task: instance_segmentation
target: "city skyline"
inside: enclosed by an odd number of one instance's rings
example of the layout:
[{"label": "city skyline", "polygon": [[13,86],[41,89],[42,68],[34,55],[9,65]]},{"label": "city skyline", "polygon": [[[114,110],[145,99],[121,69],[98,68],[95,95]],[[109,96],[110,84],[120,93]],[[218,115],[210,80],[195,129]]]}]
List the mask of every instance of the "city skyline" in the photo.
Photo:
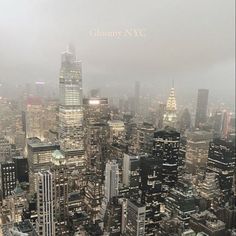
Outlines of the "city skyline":
[{"label": "city skyline", "polygon": [[234,73],[234,42],[232,18],[235,14],[233,1],[213,0],[149,0],[132,0],[124,2],[81,0],[42,0],[0,1],[0,31],[1,37],[0,51],[0,236],[208,236],[236,236],[236,127]]},{"label": "city skyline", "polygon": [[[77,49],[77,54],[83,62],[84,89],[98,87],[106,92],[110,90],[127,94],[135,81],[140,81],[145,91],[153,95],[157,92],[163,96],[169,89],[172,80],[175,80],[177,94],[181,94],[189,99],[196,90],[195,88],[211,88],[211,96],[215,99],[223,98],[221,102],[234,100],[234,35],[234,1],[230,0],[225,3],[220,0],[203,2],[199,1],[180,1],[175,3],[168,1],[149,1],[149,5],[140,0],[136,9],[137,13],[134,12],[132,2],[119,5],[103,0],[98,3],[78,1],[73,1],[69,4],[63,0],[58,4],[49,3],[45,1],[39,2],[34,1],[30,3],[23,1],[19,4],[15,1],[7,2],[1,0],[1,15],[0,26],[2,38],[0,49],[2,53],[0,83],[7,84],[12,87],[20,82],[43,81],[52,85],[57,90],[56,83],[60,66],[59,52],[63,50],[65,45],[72,41]],[[94,37],[90,32],[97,29],[104,31],[145,31],[145,36],[133,36],[116,38],[112,37]],[[13,44],[12,41],[15,36],[18,40]],[[12,10],[12,5],[17,6]],[[201,86],[204,80],[204,87]]]}]

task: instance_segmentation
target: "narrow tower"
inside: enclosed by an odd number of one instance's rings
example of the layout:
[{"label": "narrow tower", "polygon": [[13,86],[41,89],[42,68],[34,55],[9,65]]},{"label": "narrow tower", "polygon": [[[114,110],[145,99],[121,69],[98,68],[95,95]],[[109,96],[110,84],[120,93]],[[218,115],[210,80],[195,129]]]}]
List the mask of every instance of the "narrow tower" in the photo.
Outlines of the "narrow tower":
[{"label": "narrow tower", "polygon": [[84,145],[83,138],[84,134],[83,129],[83,118],[82,95],[82,79],[81,62],[76,60],[75,51],[73,47],[69,46],[66,52],[62,53],[62,58],[60,75],[59,82],[59,94],[60,98],[59,107],[59,138],[61,149],[67,160],[68,165],[77,166],[81,169],[83,169],[85,164],[84,153]]}]

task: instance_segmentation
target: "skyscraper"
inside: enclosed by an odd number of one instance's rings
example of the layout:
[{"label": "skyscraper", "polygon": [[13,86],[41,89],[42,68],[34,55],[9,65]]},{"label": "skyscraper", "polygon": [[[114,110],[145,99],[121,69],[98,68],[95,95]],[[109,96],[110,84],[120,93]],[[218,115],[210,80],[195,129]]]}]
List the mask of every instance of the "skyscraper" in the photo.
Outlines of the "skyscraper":
[{"label": "skyscraper", "polygon": [[172,86],[171,91],[169,97],[167,101],[166,108],[164,115],[163,123],[164,127],[167,126],[175,127],[177,119],[177,108],[175,95],[175,91],[173,87]]},{"label": "skyscraper", "polygon": [[60,147],[58,144],[46,143],[37,138],[30,138],[32,139],[27,139],[27,156],[29,167],[29,174],[30,190],[32,193],[36,191],[36,173],[42,170],[47,170],[50,168],[51,164],[52,154],[54,151],[59,149]]},{"label": "skyscraper", "polygon": [[156,230],[158,222],[160,219],[160,208],[161,198],[162,184],[158,174],[159,168],[158,163],[159,165],[158,160],[155,156],[149,155],[144,155],[140,157],[140,174],[141,178],[140,189],[142,194],[141,195],[141,203],[145,205],[146,206],[146,210],[145,231],[146,235],[153,235]]},{"label": "skyscraper", "polygon": [[146,122],[145,122],[138,126],[137,135],[137,145],[138,153],[143,154],[147,153],[148,154],[152,154],[153,146],[153,138],[155,129],[152,124],[150,124]]},{"label": "skyscraper", "polygon": [[54,179],[53,175],[50,171],[47,171],[43,172],[39,172],[37,175],[36,184],[37,182],[37,213],[36,228],[39,235],[46,236],[51,236],[55,235],[55,213],[54,215],[55,209],[54,200],[55,196],[54,185]]},{"label": "skyscraper", "polygon": [[197,104],[196,111],[195,124],[195,128],[199,128],[201,124],[205,123],[207,120],[207,116],[208,98],[209,90],[207,89],[199,89],[198,91]]},{"label": "skyscraper", "polygon": [[117,162],[114,160],[110,161],[109,160],[106,164],[105,173],[105,181],[104,185],[105,185],[104,193],[104,197],[102,201],[99,217],[102,220],[104,220],[104,218],[108,203],[111,202],[111,201],[113,197],[117,197],[119,193],[119,168]]},{"label": "skyscraper", "polygon": [[140,188],[139,190],[141,180],[140,171],[140,160],[139,156],[132,156],[125,154],[124,155],[123,162],[122,181],[123,185],[129,188],[129,198],[137,200],[140,196],[139,197]]},{"label": "skyscraper", "polygon": [[231,194],[233,186],[233,179],[235,168],[235,163],[236,159],[235,154],[235,148],[234,143],[223,139],[217,138],[210,142],[209,151],[209,153],[207,165],[207,171],[210,172],[216,173],[217,176],[219,180],[219,183],[221,191],[223,192],[225,196],[229,196],[229,194]]},{"label": "skyscraper", "polygon": [[145,215],[146,209],[145,205],[140,204],[136,202],[131,202],[133,201],[128,200],[127,213],[127,217],[126,234],[124,235],[133,236],[144,236],[145,234]]},{"label": "skyscraper", "polygon": [[16,186],[16,175],[15,164],[13,163],[4,163],[2,164],[1,165],[0,173],[1,175],[1,189],[3,198],[7,197],[7,196],[11,195]]},{"label": "skyscraper", "polygon": [[60,144],[61,148],[65,155],[68,165],[72,164],[78,166],[82,168],[85,164],[84,152],[83,133],[83,118],[82,95],[82,79],[81,62],[77,61],[74,52],[73,48],[69,47],[66,52],[62,53],[62,58],[60,75],[59,82],[59,94],[60,98],[59,105],[59,136]]},{"label": "skyscraper", "polygon": [[106,98],[92,97],[94,98],[87,98],[83,99],[85,124],[85,149],[88,167],[91,168],[95,168],[97,174],[103,179],[107,154],[108,145],[107,144],[109,132],[108,119],[109,121],[109,114],[108,99]]},{"label": "skyscraper", "polygon": [[170,127],[167,127],[163,130],[161,130],[154,133],[154,155],[157,160],[159,169],[158,173],[159,177],[163,184],[163,186],[166,186],[173,187],[177,181],[178,175],[178,160],[179,156],[180,140],[180,133],[179,133],[174,129]]},{"label": "skyscraper", "polygon": [[108,163],[107,161],[105,172],[105,197],[107,200],[108,201],[112,198],[116,196],[118,196],[119,190],[119,168],[117,163],[115,162],[117,161],[109,161]]},{"label": "skyscraper", "polygon": [[41,139],[43,138],[43,107],[41,99],[37,97],[30,97],[27,99],[26,112],[26,137],[28,138],[37,137]]},{"label": "skyscraper", "polygon": [[68,233],[67,225],[68,215],[68,173],[65,158],[61,153],[59,150],[55,150],[52,154],[52,161],[53,165],[50,170],[53,175],[54,181],[54,189],[55,193],[54,197],[55,203],[55,213],[56,231],[56,235],[67,235]]}]

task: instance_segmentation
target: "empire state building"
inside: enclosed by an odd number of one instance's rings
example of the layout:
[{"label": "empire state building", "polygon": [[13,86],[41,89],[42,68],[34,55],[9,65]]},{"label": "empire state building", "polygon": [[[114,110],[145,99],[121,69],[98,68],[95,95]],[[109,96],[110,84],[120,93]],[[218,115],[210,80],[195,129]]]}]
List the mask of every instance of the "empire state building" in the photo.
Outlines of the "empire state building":
[{"label": "empire state building", "polygon": [[75,52],[72,48],[68,48],[66,52],[62,53],[62,58],[60,74],[59,83],[59,94],[60,98],[59,103],[59,138],[61,149],[65,156],[68,164],[74,164],[83,167],[85,163],[84,156],[84,145],[83,138],[84,134],[83,129],[83,118],[82,95],[82,75],[81,62],[76,60]]}]

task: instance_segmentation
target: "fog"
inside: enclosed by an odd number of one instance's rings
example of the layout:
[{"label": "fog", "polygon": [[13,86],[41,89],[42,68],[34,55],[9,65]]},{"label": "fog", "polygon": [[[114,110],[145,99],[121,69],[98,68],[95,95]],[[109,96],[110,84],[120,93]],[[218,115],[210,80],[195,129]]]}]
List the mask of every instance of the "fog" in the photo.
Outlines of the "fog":
[{"label": "fog", "polygon": [[105,0],[0,0],[0,83],[15,85],[38,81],[43,81],[57,87],[60,64],[60,55],[68,43],[73,43],[76,48],[78,58],[83,64],[83,81],[85,89],[97,87],[105,91],[117,91],[121,94],[132,93],[134,81],[140,81],[144,92],[148,91],[152,94],[168,94],[173,79],[177,92],[177,96],[195,96],[196,88],[209,88],[212,96],[228,101],[234,101],[234,85],[235,75],[234,71],[235,59],[234,26],[235,6],[234,0]]}]

